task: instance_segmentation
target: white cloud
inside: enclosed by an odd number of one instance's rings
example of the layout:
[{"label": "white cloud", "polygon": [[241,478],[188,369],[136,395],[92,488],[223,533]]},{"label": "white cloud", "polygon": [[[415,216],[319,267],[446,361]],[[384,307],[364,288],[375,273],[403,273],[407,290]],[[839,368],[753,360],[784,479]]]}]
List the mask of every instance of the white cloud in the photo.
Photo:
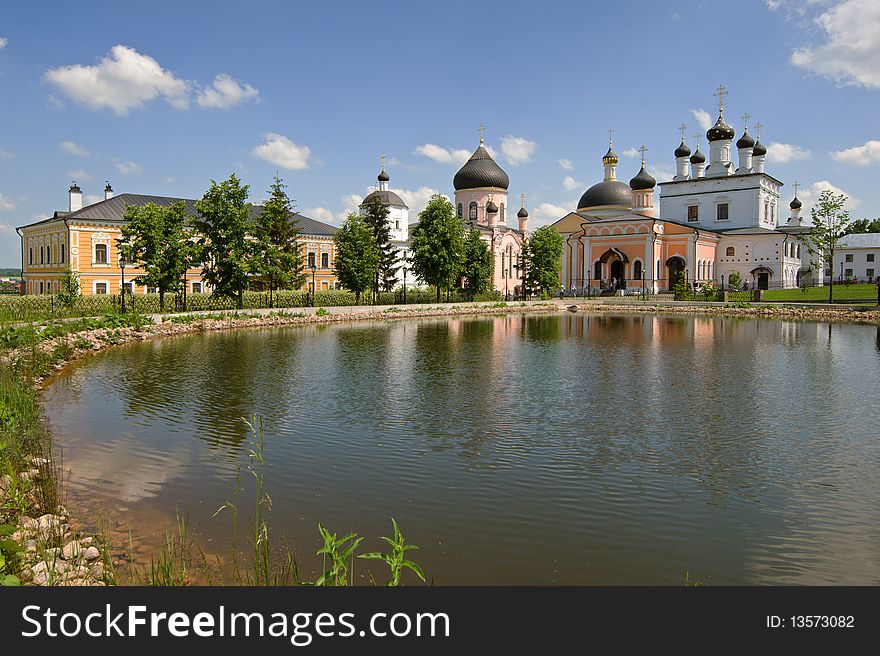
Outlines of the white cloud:
[{"label": "white cloud", "polygon": [[791,56],[791,62],[795,65],[834,80],[839,83],[880,89],[880,4],[875,0],[845,0],[823,12],[815,19],[815,23],[824,31],[825,42],[819,45],[795,49]]},{"label": "white cloud", "polygon": [[75,169],[77,170],[68,171],[67,175],[73,180],[82,181],[90,181],[94,179],[93,176],[86,171],[82,169]]},{"label": "white cloud", "polygon": [[530,229],[553,223],[565,216],[569,214],[572,210],[562,206],[549,203],[542,203],[530,211]]},{"label": "white cloud", "polygon": [[86,148],[72,141],[67,140],[60,142],[59,147],[61,150],[69,154],[81,157],[89,157],[90,153]]},{"label": "white cloud", "polygon": [[196,99],[198,106],[202,108],[213,108],[226,109],[247,100],[259,100],[259,90],[248,84],[241,84],[230,76],[226,74],[218,74],[210,86],[198,92]]},{"label": "white cloud", "polygon": [[572,171],[574,167],[572,161],[568,159],[561,159],[556,161],[562,169],[568,171]]},{"label": "white cloud", "polygon": [[507,160],[510,165],[515,166],[529,161],[537,146],[536,142],[520,137],[509,135],[502,139],[501,144],[501,149]]},{"label": "white cloud", "polygon": [[809,150],[796,145],[777,142],[770,142],[767,147],[767,161],[774,163],[787,163],[793,161],[811,159],[811,153]]},{"label": "white cloud", "polygon": [[0,37],[0,50],[1,50],[6,47],[8,43],[8,39],[5,37]]},{"label": "white cloud", "polygon": [[104,200],[103,194],[84,194],[84,207],[98,202]]},{"label": "white cloud", "polygon": [[167,176],[163,178],[163,183],[168,184],[173,184],[176,182],[176,178],[172,176]]},{"label": "white cloud", "polygon": [[[661,165],[654,165],[648,164],[647,169],[648,173],[658,181],[656,182],[664,182],[671,181],[676,173],[671,168]],[[657,199],[655,202],[659,202]]]},{"label": "white cloud", "polygon": [[45,75],[46,79],[73,100],[91,109],[108,108],[118,115],[126,115],[130,110],[142,107],[147,102],[161,96],[174,107],[184,109],[188,107],[190,84],[159,65],[155,59],[126,46],[115,45],[109,55],[93,66],[71,65],[48,70]]},{"label": "white cloud", "polygon": [[853,210],[861,204],[861,200],[852,196],[840,188],[825,180],[821,180],[799,190],[798,195],[803,204],[802,215],[809,218],[811,215],[811,210],[813,203],[817,201],[823,190],[829,190],[836,194],[844,194],[847,198],[846,209]]},{"label": "white cloud", "polygon": [[257,146],[252,150],[252,154],[257,157],[282,168],[292,170],[309,169],[309,159],[311,152],[310,147],[298,145],[285,136],[277,133],[264,133],[263,138],[263,143]]},{"label": "white cloud", "polygon": [[327,223],[336,223],[336,218],[332,211],[326,208],[318,206],[318,207],[310,208],[302,211],[303,215],[313,219]]},{"label": "white cloud", "polygon": [[422,211],[432,196],[436,194],[440,194],[439,190],[423,186],[416,190],[396,189],[391,190],[398,194],[403,200],[409,208],[409,213],[411,217],[415,217],[418,213]]},{"label": "white cloud", "polygon": [[846,164],[861,166],[866,166],[880,161],[880,141],[876,140],[869,140],[862,145],[839,151],[832,152],[831,155],[834,160]]},{"label": "white cloud", "polygon": [[416,147],[414,153],[422,155],[441,163],[451,163],[462,164],[470,158],[471,153],[464,149],[453,150],[445,148],[435,144],[427,143]]},{"label": "white cloud", "polygon": [[137,163],[133,161],[120,161],[116,160],[115,164],[119,172],[123,175],[131,175],[139,173],[142,171],[142,167]]},{"label": "white cloud", "polygon": [[567,191],[571,191],[577,189],[583,188],[583,183],[575,180],[572,176],[566,176],[563,180],[563,186]]},{"label": "white cloud", "polygon": [[694,116],[702,130],[708,130],[713,124],[711,116],[708,112],[702,109],[689,109],[690,113]]},{"label": "white cloud", "polygon": [[0,223],[0,235],[6,235],[18,237],[17,232],[16,234],[15,226],[8,224]]},{"label": "white cloud", "polygon": [[625,157],[631,158],[635,158],[640,156],[640,152],[637,148],[632,147],[627,149],[623,150],[621,154]]},{"label": "white cloud", "polygon": [[0,159],[12,159],[14,158],[14,154],[8,151],[1,148],[0,149]]},{"label": "white cloud", "polygon": [[6,211],[15,209],[15,204],[9,199],[0,194],[0,211]]}]

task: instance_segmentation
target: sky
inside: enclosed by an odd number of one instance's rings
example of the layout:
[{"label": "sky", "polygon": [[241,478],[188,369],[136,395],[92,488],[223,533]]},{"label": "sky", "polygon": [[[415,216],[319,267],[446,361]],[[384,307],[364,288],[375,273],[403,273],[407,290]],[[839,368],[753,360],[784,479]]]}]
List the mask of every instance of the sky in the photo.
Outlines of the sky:
[{"label": "sky", "polygon": [[234,173],[251,186],[251,199],[261,202],[277,172],[301,213],[337,226],[375,184],[384,153],[392,187],[409,204],[412,221],[433,193],[453,195],[452,176],[479,144],[478,126],[484,123],[487,146],[510,177],[510,207],[525,193],[531,228],[553,222],[574,208],[584,190],[602,178],[602,159],[613,127],[615,150],[621,155],[618,177],[625,181],[639,171],[639,145],[646,145],[648,169],[660,181],[671,179],[682,122],[692,149],[697,133],[706,153],[705,131],[717,116],[716,87],[726,87],[725,116],[740,135],[745,114],[763,125],[760,139],[768,148],[766,172],[783,181],[786,204],[798,180],[806,213],[823,188],[841,191],[854,218],[880,216],[880,129],[876,120],[880,91],[880,3],[876,0],[682,0],[612,3],[449,0],[442,2],[248,2],[113,2],[8,3],[0,17],[0,266],[21,266],[17,228],[67,208],[67,188],[75,179],[89,203],[101,198],[105,180],[120,192],[199,198],[211,183]]}]

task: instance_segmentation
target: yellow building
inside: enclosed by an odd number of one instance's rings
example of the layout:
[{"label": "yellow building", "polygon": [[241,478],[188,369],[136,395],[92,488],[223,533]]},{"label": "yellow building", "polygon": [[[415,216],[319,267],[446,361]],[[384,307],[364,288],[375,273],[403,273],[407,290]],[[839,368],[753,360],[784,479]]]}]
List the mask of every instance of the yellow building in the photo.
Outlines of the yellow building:
[{"label": "yellow building", "polygon": [[[105,199],[83,207],[81,189],[74,183],[69,190],[69,211],[56,211],[52,217],[18,228],[22,251],[22,294],[47,294],[60,292],[63,277],[68,266],[80,281],[80,290],[83,295],[104,294],[119,294],[123,283],[123,271],[119,266],[117,240],[125,223],[123,216],[128,206],[138,206],[154,203],[164,207],[183,201],[191,215],[196,215],[195,200],[125,193],[115,197],[109,183],[105,189]],[[332,238],[335,228],[297,213],[300,246],[307,276],[302,290],[311,289],[313,277],[318,291],[337,288],[337,281],[333,271],[335,248]],[[201,268],[192,268],[186,273],[187,293],[201,293],[211,291],[201,277]],[[153,290],[133,284],[133,279],[144,272],[127,265],[124,270],[125,286],[130,293],[145,294]],[[254,206],[254,211],[259,212],[259,206]]]}]

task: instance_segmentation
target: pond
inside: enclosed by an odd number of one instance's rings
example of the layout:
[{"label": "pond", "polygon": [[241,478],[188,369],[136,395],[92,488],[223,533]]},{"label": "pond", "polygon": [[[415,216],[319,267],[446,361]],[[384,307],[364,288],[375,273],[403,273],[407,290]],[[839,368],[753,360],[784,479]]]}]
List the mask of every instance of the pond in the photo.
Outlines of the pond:
[{"label": "pond", "polygon": [[[187,515],[197,540],[209,556],[228,553],[231,529],[228,517],[213,515],[232,495],[238,468],[248,489],[248,430],[241,418],[261,417],[265,427],[268,490],[272,498],[271,529],[291,541],[304,571],[315,571],[318,521],[340,534],[353,530],[368,538],[363,547],[374,550],[395,516],[408,540],[422,547],[415,555],[435,584],[684,584],[685,573],[708,584],[880,584],[880,411],[880,329],[867,325],[652,315],[591,315],[567,313],[324,325],[206,333],[149,341],[110,349],[62,370],[44,392],[44,403],[69,476],[67,495],[75,515],[109,519],[137,557],[155,552],[178,511]],[[253,511],[242,499],[241,523]]]}]

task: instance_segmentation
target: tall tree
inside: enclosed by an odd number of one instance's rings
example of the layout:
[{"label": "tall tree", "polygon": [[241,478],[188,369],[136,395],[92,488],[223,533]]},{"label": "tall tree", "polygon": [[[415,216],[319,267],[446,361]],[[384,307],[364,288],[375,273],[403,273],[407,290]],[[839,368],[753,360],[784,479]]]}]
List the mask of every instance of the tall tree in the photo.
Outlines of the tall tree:
[{"label": "tall tree", "polygon": [[385,291],[392,290],[396,281],[396,272],[398,268],[395,264],[397,259],[397,251],[391,242],[390,225],[388,218],[390,211],[378,196],[373,196],[364,205],[362,218],[365,223],[371,227],[375,236],[376,246],[379,256],[378,264],[374,282],[374,289],[377,295],[380,288]]},{"label": "tall tree", "polygon": [[880,218],[870,220],[866,218],[855,220],[849,225],[848,230],[849,234],[880,233]]},{"label": "tall tree", "polygon": [[464,288],[472,302],[476,295],[492,289],[492,280],[494,265],[494,258],[485,241],[481,238],[480,231],[475,227],[471,227],[464,242],[463,259],[461,274],[464,278]]},{"label": "tall tree", "polygon": [[157,288],[159,293],[160,311],[165,311],[164,300],[166,292],[179,292],[182,278],[195,259],[195,248],[190,239],[187,223],[189,219],[185,204],[181,202],[168,206],[161,206],[151,203],[141,206],[128,206],[123,216],[126,222],[117,241],[121,256],[125,261],[143,269],[144,273],[134,278],[136,284]]},{"label": "tall tree", "polygon": [[232,173],[229,178],[219,183],[213,180],[210,187],[201,200],[195,201],[199,215],[193,223],[200,236],[199,243],[202,249],[203,277],[213,288],[215,294],[236,299],[238,309],[243,307],[243,292],[248,283],[248,274],[253,268],[254,243],[250,238],[254,231],[248,201],[249,186],[244,184]]},{"label": "tall tree", "polygon": [[269,290],[269,306],[273,307],[273,295],[276,290],[293,287],[301,287],[304,281],[303,263],[297,239],[299,220],[294,211],[292,203],[285,191],[286,185],[276,175],[270,188],[270,196],[254,220],[254,231],[256,255],[253,259],[253,271],[264,280]]},{"label": "tall tree", "polygon": [[461,264],[464,248],[464,227],[461,221],[456,217],[454,207],[448,199],[439,195],[434,195],[419,215],[419,222],[411,233],[410,249],[413,272],[427,284],[436,287],[438,303],[442,289],[449,291],[454,285],[461,271]]},{"label": "tall tree", "polygon": [[550,226],[542,226],[533,233],[524,248],[527,264],[525,276],[525,283],[527,288],[550,295],[559,289],[560,283],[561,262],[563,250],[563,237]]},{"label": "tall tree", "polygon": [[375,273],[379,260],[379,254],[372,228],[359,216],[350,214],[341,228],[335,232],[333,238],[336,250],[335,261],[335,274],[343,287],[355,293],[358,305],[362,294],[373,286]]},{"label": "tall tree", "polygon": [[847,198],[844,194],[836,194],[829,190],[824,190],[811,210],[812,224],[804,240],[811,257],[812,265],[817,267],[822,277],[827,267],[832,270],[829,279],[829,303],[833,302],[834,270],[834,253],[846,244],[842,242],[842,237],[848,233],[850,221],[849,214],[844,208]]}]

